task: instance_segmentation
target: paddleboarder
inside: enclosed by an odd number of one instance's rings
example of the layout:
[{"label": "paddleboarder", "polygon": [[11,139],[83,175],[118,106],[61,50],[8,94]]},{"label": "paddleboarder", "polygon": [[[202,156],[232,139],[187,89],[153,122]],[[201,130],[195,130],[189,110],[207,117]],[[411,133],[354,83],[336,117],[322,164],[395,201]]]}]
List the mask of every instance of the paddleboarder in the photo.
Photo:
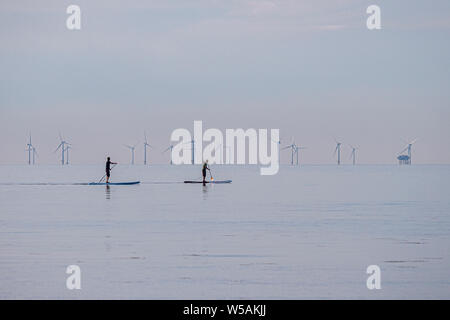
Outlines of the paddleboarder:
[{"label": "paddleboarder", "polygon": [[208,160],[206,160],[203,164],[202,170],[203,182],[204,186],[206,183],[206,171],[207,169],[210,173],[211,174],[210,168],[208,166]]},{"label": "paddleboarder", "polygon": [[110,174],[111,170],[111,164],[118,164],[114,162],[111,162],[110,157],[107,157],[106,168],[106,183],[109,183]]}]

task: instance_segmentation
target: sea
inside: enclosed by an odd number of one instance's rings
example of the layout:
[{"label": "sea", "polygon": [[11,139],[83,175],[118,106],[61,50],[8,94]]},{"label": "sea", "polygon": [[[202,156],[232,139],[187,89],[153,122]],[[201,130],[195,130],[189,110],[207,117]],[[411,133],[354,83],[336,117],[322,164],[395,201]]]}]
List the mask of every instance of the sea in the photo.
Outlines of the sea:
[{"label": "sea", "polygon": [[[111,182],[140,180],[141,184],[125,186],[89,186],[84,183],[98,182],[104,173],[104,165],[2,165],[0,169],[0,299],[450,299],[450,165],[321,165],[281,166],[277,175],[262,177],[258,166],[211,166],[213,178],[217,180],[232,180],[231,184],[184,184],[183,180],[201,180],[201,167],[192,165],[119,165],[112,170]],[[79,289],[68,286],[70,266],[78,266]],[[378,287],[371,286],[374,275],[370,266],[376,266]]]}]

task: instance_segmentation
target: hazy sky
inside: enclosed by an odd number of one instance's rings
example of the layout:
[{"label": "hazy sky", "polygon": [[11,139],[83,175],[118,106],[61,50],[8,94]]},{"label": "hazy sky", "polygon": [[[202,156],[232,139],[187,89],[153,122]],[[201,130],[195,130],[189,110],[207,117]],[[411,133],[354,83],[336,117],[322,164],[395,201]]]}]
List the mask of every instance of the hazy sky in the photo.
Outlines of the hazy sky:
[{"label": "hazy sky", "polygon": [[[38,163],[58,163],[60,154],[52,153],[59,143],[58,130],[73,146],[71,155],[72,163],[101,163],[107,153],[120,162],[130,162],[130,152],[122,144],[138,144],[135,161],[142,162],[144,129],[155,148],[149,152],[150,162],[167,163],[169,155],[160,152],[168,146],[171,132],[182,127],[192,130],[194,120],[203,120],[205,128],[279,128],[283,144],[294,137],[296,142],[307,147],[301,154],[302,163],[333,163],[334,138],[359,147],[358,160],[362,163],[394,163],[406,140],[419,139],[413,149],[413,163],[450,163],[450,1],[374,0],[369,1],[341,0],[196,0],[116,1],[112,0],[30,1],[1,0],[0,8],[0,164],[25,163],[27,137],[30,129],[39,154]],[[70,32],[66,27],[66,7],[71,4],[80,5],[82,12],[82,30]],[[382,31],[369,31],[366,27],[366,9],[371,3],[381,6]],[[350,147],[343,145],[343,162],[350,162]],[[287,163],[290,153],[283,150],[282,162]]]}]

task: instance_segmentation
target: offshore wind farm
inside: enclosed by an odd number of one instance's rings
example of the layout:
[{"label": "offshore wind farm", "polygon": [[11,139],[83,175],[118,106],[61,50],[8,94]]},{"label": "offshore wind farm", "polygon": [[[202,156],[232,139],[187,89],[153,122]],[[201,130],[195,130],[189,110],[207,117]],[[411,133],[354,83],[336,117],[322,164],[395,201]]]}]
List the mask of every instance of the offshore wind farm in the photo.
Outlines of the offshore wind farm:
[{"label": "offshore wind farm", "polygon": [[[278,151],[289,150],[290,152],[290,165],[299,165],[299,150],[307,149],[307,147],[295,144],[295,140],[292,136],[290,145],[282,146],[281,140],[275,141],[278,146]],[[412,145],[416,143],[418,139],[414,139],[405,146],[395,157],[398,161],[399,164],[412,165]],[[72,145],[63,139],[59,132],[60,143],[54,153],[60,150],[61,154],[60,161],[62,165],[69,165],[69,150],[72,149]],[[26,148],[27,156],[26,160],[29,165],[36,164],[35,159],[37,155],[36,148],[32,145],[30,133]],[[148,141],[146,132],[144,132],[143,149],[143,165],[151,164],[148,157],[148,149],[157,150],[155,146],[149,144]],[[230,146],[226,146],[222,144],[215,147],[215,153],[220,155],[221,161],[213,164],[226,164],[223,155],[228,153],[226,152],[230,150]],[[336,157],[337,165],[341,165],[341,150],[342,142],[338,142],[335,138],[336,145],[333,155]],[[191,161],[190,164],[195,164],[195,140],[193,139],[188,142]],[[130,162],[131,166],[135,164],[135,153],[137,144],[131,145],[124,144],[123,146],[129,149],[131,155]],[[351,151],[348,158],[351,159],[351,164],[356,165],[356,153],[359,147],[355,147],[349,144]],[[172,143],[171,145],[159,152],[162,154],[169,152],[170,159],[169,163],[173,165],[172,154],[174,146]],[[202,159],[202,161],[209,160],[207,159]]]}]

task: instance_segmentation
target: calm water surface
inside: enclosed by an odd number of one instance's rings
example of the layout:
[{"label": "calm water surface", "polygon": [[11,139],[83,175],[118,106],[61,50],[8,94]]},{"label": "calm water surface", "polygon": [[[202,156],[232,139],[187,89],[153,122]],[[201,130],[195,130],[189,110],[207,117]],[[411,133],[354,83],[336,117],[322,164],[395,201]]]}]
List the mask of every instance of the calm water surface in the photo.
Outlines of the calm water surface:
[{"label": "calm water surface", "polygon": [[[331,299],[450,298],[450,166],[324,166],[282,167],[276,176],[260,176],[258,167],[212,167],[215,179],[233,179],[230,185],[185,185],[180,181],[200,178],[200,168],[192,166],[121,166],[113,170],[113,181],[141,180],[142,184],[134,186],[88,186],[74,184],[96,181],[103,175],[103,166],[0,166],[0,299],[121,299],[231,299],[235,298],[270,299],[326,298]],[[82,290],[66,290],[66,267],[73,264],[80,266],[82,274]],[[382,273],[382,290],[368,290],[366,286],[366,267],[373,264],[379,265]]]}]

